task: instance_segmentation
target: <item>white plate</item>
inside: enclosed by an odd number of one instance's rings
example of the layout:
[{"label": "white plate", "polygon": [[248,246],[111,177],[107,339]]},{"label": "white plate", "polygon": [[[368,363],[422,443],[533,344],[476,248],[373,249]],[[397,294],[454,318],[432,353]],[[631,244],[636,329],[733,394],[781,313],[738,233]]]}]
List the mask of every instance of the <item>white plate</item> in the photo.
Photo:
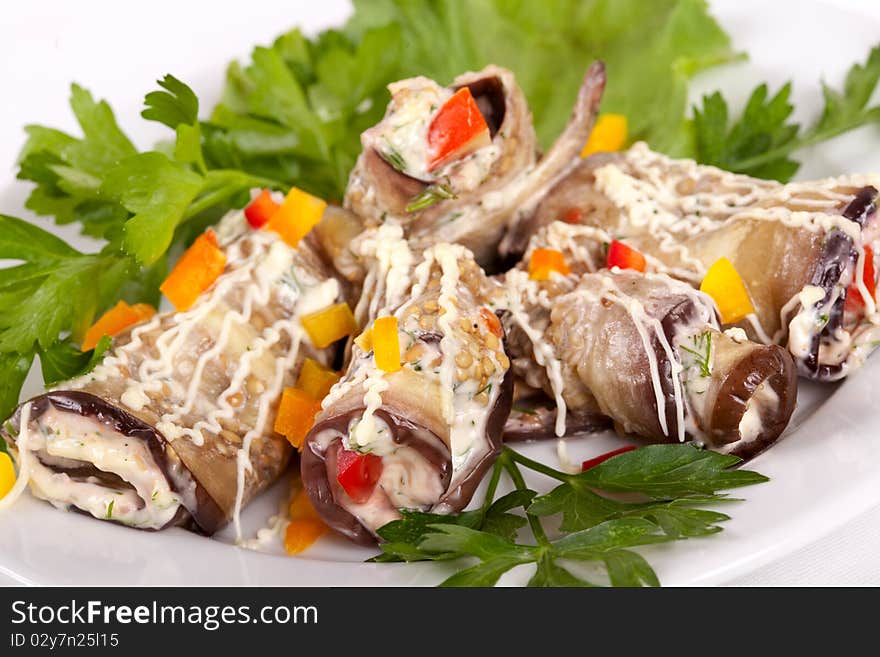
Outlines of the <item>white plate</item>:
[{"label": "white plate", "polygon": [[[9,168],[22,142],[21,125],[35,122],[74,130],[66,102],[69,81],[76,80],[111,102],[124,127],[140,146],[147,146],[162,133],[137,118],[143,93],[166,71],[191,82],[207,109],[218,97],[225,61],[246,55],[253,43],[264,43],[295,22],[311,30],[338,23],[347,11],[346,2],[324,0],[319,10],[308,2],[214,2],[209,13],[199,4],[162,0],[147,7],[131,4],[35,2],[5,8],[0,40],[4,43],[3,82],[9,92],[0,106],[0,152]],[[665,585],[722,583],[770,562],[826,534],[880,502],[880,419],[870,382],[880,376],[880,358],[873,358],[864,369],[839,386],[803,385],[798,412],[784,439],[750,465],[773,479],[770,483],[739,491],[745,502],[725,508],[733,517],[720,535],[644,550]],[[119,585],[380,585],[435,584],[449,566],[362,564],[371,553],[332,537],[323,538],[302,559],[252,552],[176,530],[157,533],[140,532],[55,510],[29,496],[0,518],[0,583]],[[752,60],[704,75],[694,84],[692,97],[720,87],[736,107],[755,84],[767,80],[774,89],[790,78],[796,82],[793,97],[801,120],[810,119],[820,110],[818,79],[823,75],[836,86],[851,63],[863,59],[879,32],[876,9],[872,19],[816,3],[727,0],[712,3],[717,17],[732,35],[737,48],[749,52]],[[800,178],[880,169],[880,156],[867,144],[876,143],[876,128],[865,128],[800,156],[806,160]],[[10,177],[0,187],[0,212],[33,218],[21,210],[28,188]],[[245,524],[253,532],[272,513],[283,483],[245,511]],[[602,452],[620,442],[604,435],[568,443],[573,459]],[[556,463],[554,447],[548,444],[522,448],[529,456]],[[521,584],[530,574],[523,567],[502,579],[505,584]],[[57,232],[83,248],[89,244],[67,229]],[[37,392],[39,381],[31,379],[26,392]],[[550,482],[530,479],[543,491]]]}]

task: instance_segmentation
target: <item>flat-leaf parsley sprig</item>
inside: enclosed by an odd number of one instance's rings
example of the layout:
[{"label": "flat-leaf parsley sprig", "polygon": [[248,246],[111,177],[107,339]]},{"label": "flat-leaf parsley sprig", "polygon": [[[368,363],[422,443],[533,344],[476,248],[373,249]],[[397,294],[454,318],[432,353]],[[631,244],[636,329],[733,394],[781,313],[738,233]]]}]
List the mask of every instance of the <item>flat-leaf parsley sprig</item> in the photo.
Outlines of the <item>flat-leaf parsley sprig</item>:
[{"label": "flat-leaf parsley sprig", "polygon": [[[448,516],[419,512],[404,512],[402,518],[379,529],[382,553],[371,560],[379,562],[465,559],[476,562],[448,577],[440,586],[492,586],[508,571],[519,565],[534,564],[536,568],[528,586],[597,586],[578,571],[585,564],[601,571],[612,586],[659,586],[659,578],[643,556],[631,548],[718,533],[729,515],[700,506],[737,500],[720,491],[765,482],[767,478],[753,471],[733,469],[741,460],[737,457],[704,450],[691,445],[653,445],[619,454],[579,474],[566,474],[505,447],[494,466],[483,503],[478,509]],[[558,480],[559,485],[543,496],[526,487],[520,466]],[[495,500],[500,478],[506,471],[515,490]],[[542,521],[561,515],[557,536],[551,539]],[[521,529],[528,525],[532,539],[525,543],[517,541]],[[526,517],[510,512],[520,507]]]}]

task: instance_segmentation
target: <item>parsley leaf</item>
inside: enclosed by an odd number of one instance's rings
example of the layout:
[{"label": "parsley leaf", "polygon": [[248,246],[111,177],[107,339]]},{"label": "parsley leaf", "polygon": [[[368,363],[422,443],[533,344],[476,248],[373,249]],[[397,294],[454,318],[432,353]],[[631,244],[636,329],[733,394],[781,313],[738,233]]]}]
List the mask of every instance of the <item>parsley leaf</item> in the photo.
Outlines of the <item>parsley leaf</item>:
[{"label": "parsley leaf", "polygon": [[793,108],[789,101],[791,82],[785,85],[771,98],[765,84],[759,85],[752,94],[740,118],[729,127],[727,103],[718,91],[702,98],[702,108],[694,107],[694,126],[697,160],[732,171],[784,182],[790,181],[801,165],[789,157],[794,151],[823,142],[863,125],[880,122],[880,105],[867,107],[880,79],[880,45],[871,50],[864,64],[854,64],[846,75],[843,90],[838,91],[822,81],[824,106],[821,116],[813,125],[802,131],[800,125],[789,122]]},{"label": "parsley leaf", "polygon": [[[379,545],[383,552],[374,561],[452,560],[462,558],[478,561],[447,578],[441,586],[492,586],[507,572],[521,565],[536,564],[529,586],[595,586],[593,582],[581,576],[579,563],[603,570],[611,586],[659,586],[658,577],[643,556],[631,548],[683,539],[707,536],[721,531],[719,524],[730,516],[695,506],[734,501],[718,491],[767,480],[757,473],[730,469],[739,459],[684,445],[655,445],[620,454],[581,474],[567,475],[505,447],[495,464],[483,507],[452,516],[405,512],[402,519],[380,528],[379,535],[388,542]],[[547,495],[537,496],[525,486],[518,464],[563,482]],[[562,513],[561,536],[551,541],[543,529],[540,518]],[[502,470],[508,472],[516,490],[491,503]],[[594,489],[640,494],[646,502],[624,502],[600,495]],[[497,518],[509,516],[518,519],[499,532],[490,520],[493,508]],[[536,542],[529,544],[517,543],[518,533],[528,523]],[[519,505],[525,512],[526,518],[508,512]]]},{"label": "parsley leaf", "polygon": [[[23,354],[12,352],[0,353],[0,416],[5,419],[9,417],[17,405],[19,393],[32,364],[33,358],[33,352],[29,351]],[[0,437],[0,451],[5,451],[4,441]]]},{"label": "parsley leaf", "polygon": [[112,343],[112,339],[108,336],[103,336],[93,350],[83,352],[69,340],[58,341],[48,348],[39,348],[40,365],[45,385],[51,386],[89,372],[101,361]]}]

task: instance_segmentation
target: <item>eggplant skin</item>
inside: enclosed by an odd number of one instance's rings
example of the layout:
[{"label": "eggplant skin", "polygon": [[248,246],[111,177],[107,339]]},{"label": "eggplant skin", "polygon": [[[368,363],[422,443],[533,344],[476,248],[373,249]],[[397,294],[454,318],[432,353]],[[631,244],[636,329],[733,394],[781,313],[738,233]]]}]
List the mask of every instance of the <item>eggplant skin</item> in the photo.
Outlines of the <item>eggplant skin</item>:
[{"label": "eggplant skin", "polygon": [[[181,493],[179,477],[174,477],[168,460],[167,451],[173,449],[164,436],[152,426],[115,405],[93,394],[81,391],[53,391],[34,398],[24,403],[31,404],[31,419],[36,420],[52,406],[60,411],[94,419],[123,436],[145,442],[155,462],[176,493]],[[196,480],[190,479],[195,485],[195,498],[196,508],[181,510],[165,527],[179,525],[190,525],[189,513],[196,530],[207,535],[213,534],[225,524],[227,519],[219,507]],[[6,430],[5,425],[20,426],[21,404],[14,414],[3,426],[2,435],[9,442],[15,442],[15,437]],[[110,518],[109,522],[118,522]],[[191,478],[190,472],[185,474]]]},{"label": "eggplant skin", "polygon": [[[356,543],[369,546],[377,544],[377,537],[359,522],[357,518],[337,503],[329,477],[330,464],[328,457],[338,438],[322,451],[315,438],[324,430],[332,430],[341,434],[347,431],[351,419],[363,413],[364,408],[356,408],[344,414],[328,417],[314,426],[307,437],[302,451],[300,463],[302,483],[313,506],[326,525]],[[473,466],[467,476],[452,490],[447,490],[438,502],[446,512],[459,512],[467,506],[484,475],[497,458],[501,451],[503,429],[511,409],[513,396],[513,375],[509,370],[503,379],[498,396],[487,420],[486,437],[489,447],[483,457]],[[415,440],[413,431],[416,427],[411,421],[381,409],[376,412],[394,431],[396,442],[413,446],[419,441]],[[451,464],[447,457],[442,465],[424,453],[440,470],[446,482],[451,478]]]},{"label": "eggplant skin", "polygon": [[[777,345],[756,347],[729,372],[718,393],[707,432],[713,449],[735,455],[745,460],[749,460],[776,442],[788,424],[796,406],[797,400],[797,367],[787,350]],[[778,406],[770,417],[762,416],[764,422],[762,430],[752,441],[742,441],[739,431],[739,425],[747,408],[748,402],[761,384],[768,386],[779,396]]]}]

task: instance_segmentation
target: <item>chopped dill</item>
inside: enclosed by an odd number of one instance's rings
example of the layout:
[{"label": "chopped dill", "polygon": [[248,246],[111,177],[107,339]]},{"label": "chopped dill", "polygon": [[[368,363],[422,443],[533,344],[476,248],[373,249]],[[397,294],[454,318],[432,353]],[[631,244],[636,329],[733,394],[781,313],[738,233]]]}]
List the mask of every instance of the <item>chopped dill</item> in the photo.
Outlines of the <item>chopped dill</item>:
[{"label": "chopped dill", "polygon": [[711,374],[711,363],[712,337],[710,331],[706,331],[698,335],[692,336],[692,340],[694,345],[694,349],[681,345],[681,349],[695,356],[702,377],[709,377]]}]

